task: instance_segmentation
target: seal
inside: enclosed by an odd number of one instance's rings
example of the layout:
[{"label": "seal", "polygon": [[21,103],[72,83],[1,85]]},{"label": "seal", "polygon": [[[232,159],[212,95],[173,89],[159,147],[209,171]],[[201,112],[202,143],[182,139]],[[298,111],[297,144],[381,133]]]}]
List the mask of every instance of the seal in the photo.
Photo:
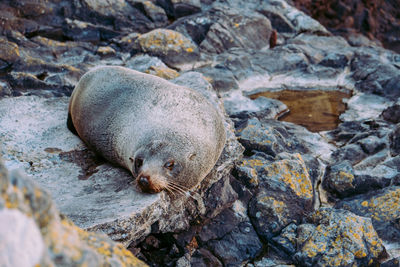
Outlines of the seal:
[{"label": "seal", "polygon": [[178,193],[182,194],[198,185],[212,169],[219,157],[225,144],[226,136],[222,116],[204,96],[192,89],[177,85],[155,76],[138,72],[127,68],[114,66],[97,67],[83,75],[76,86],[70,98],[68,119],[67,123],[70,130],[78,135],[89,147],[109,161],[129,170],[135,178],[137,185],[142,192],[155,193],[165,190],[173,194]]}]

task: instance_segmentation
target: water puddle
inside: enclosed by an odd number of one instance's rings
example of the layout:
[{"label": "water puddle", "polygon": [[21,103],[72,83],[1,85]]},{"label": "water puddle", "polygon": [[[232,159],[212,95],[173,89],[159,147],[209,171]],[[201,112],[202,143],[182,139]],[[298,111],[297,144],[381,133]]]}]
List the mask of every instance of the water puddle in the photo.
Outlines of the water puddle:
[{"label": "water puddle", "polygon": [[294,123],[305,127],[312,132],[316,132],[335,129],[340,122],[339,115],[346,110],[346,104],[341,101],[345,98],[351,98],[351,92],[314,90],[304,91],[288,90],[281,90],[283,91],[257,93],[249,96],[251,99],[255,99],[260,96],[279,100],[287,105],[290,111],[278,119],[285,121]]}]

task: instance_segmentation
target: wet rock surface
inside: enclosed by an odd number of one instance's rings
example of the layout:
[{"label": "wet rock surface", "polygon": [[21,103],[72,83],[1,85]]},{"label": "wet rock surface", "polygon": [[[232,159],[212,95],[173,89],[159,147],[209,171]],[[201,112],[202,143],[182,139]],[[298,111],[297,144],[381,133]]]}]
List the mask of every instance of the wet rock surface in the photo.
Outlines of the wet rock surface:
[{"label": "wet rock surface", "polygon": [[[103,233],[120,242],[146,263],[153,266],[377,266],[395,266],[400,254],[399,212],[400,160],[399,92],[400,56],[364,39],[336,37],[319,23],[283,0],[259,1],[200,1],[188,0],[170,1],[136,0],[102,1],[77,0],[29,1],[2,1],[0,5],[0,135],[2,157],[8,169],[21,169],[52,196],[61,213],[82,228]],[[174,197],[165,193],[150,195],[138,193],[132,184],[132,177],[125,171],[109,164],[89,150],[79,139],[66,129],[68,98],[80,77],[88,70],[97,65],[119,65],[161,77],[197,90],[207,97],[224,116],[228,139],[222,155],[214,169],[197,188],[183,196]],[[299,100],[306,102],[301,92],[339,92],[346,97],[341,102],[347,108],[341,115],[325,110],[323,116],[332,116],[337,123],[327,130],[303,128],[301,121],[313,120],[313,112],[295,111],[304,117],[291,123],[280,120],[282,115],[291,111],[290,106],[271,96],[281,90],[297,91]],[[7,201],[0,202],[4,207],[0,224],[25,216],[14,230],[19,233],[23,224],[34,230],[36,216],[12,213]],[[61,235],[66,227],[75,233],[81,232],[69,223],[54,231]],[[31,238],[41,244],[39,231],[32,230]],[[329,99],[322,103],[309,102],[309,106],[330,105]],[[42,259],[29,254],[26,258],[37,263]],[[89,248],[87,253],[101,262],[107,258],[92,255]],[[9,242],[11,247],[25,244]]]}]

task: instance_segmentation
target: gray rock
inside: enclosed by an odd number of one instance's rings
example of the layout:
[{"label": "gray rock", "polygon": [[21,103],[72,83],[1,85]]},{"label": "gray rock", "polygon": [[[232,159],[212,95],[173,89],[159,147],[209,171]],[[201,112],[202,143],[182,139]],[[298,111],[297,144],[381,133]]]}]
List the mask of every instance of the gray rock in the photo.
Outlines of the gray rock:
[{"label": "gray rock", "polygon": [[[18,171],[9,173],[0,160],[0,219],[2,247],[0,249],[0,260],[3,266],[32,266],[36,265],[53,266],[72,266],[83,264],[90,266],[99,266],[103,265],[116,266],[126,265],[133,266],[146,266],[121,245],[114,242],[103,234],[97,233],[90,233],[78,228],[70,221],[58,212],[48,193],[39,187],[31,180]],[[21,254],[21,249],[26,250]]]},{"label": "gray rock", "polygon": [[221,259],[225,266],[236,266],[241,265],[254,258],[262,251],[262,244],[257,235],[251,223],[248,221],[239,224],[238,228],[237,228],[219,240],[215,240],[211,241],[207,244],[216,256]]},{"label": "gray rock", "polygon": [[255,49],[260,49],[268,45],[271,32],[271,25],[268,19],[256,13],[249,14],[227,9],[217,11],[222,13],[219,17],[221,18],[211,25],[206,35],[205,39],[201,42],[200,47],[210,53],[220,53],[231,48],[236,47]]}]

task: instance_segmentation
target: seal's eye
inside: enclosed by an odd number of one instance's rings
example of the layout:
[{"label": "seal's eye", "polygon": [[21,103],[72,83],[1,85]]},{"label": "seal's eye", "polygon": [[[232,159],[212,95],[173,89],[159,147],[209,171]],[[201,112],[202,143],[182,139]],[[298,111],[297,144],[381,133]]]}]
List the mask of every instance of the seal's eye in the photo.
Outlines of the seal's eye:
[{"label": "seal's eye", "polygon": [[138,173],[139,171],[139,170],[143,164],[143,159],[141,158],[136,158],[135,161],[135,172]]},{"label": "seal's eye", "polygon": [[174,163],[175,165],[174,160],[170,160],[168,161],[164,164],[164,167],[170,170],[172,170],[174,167]]}]

